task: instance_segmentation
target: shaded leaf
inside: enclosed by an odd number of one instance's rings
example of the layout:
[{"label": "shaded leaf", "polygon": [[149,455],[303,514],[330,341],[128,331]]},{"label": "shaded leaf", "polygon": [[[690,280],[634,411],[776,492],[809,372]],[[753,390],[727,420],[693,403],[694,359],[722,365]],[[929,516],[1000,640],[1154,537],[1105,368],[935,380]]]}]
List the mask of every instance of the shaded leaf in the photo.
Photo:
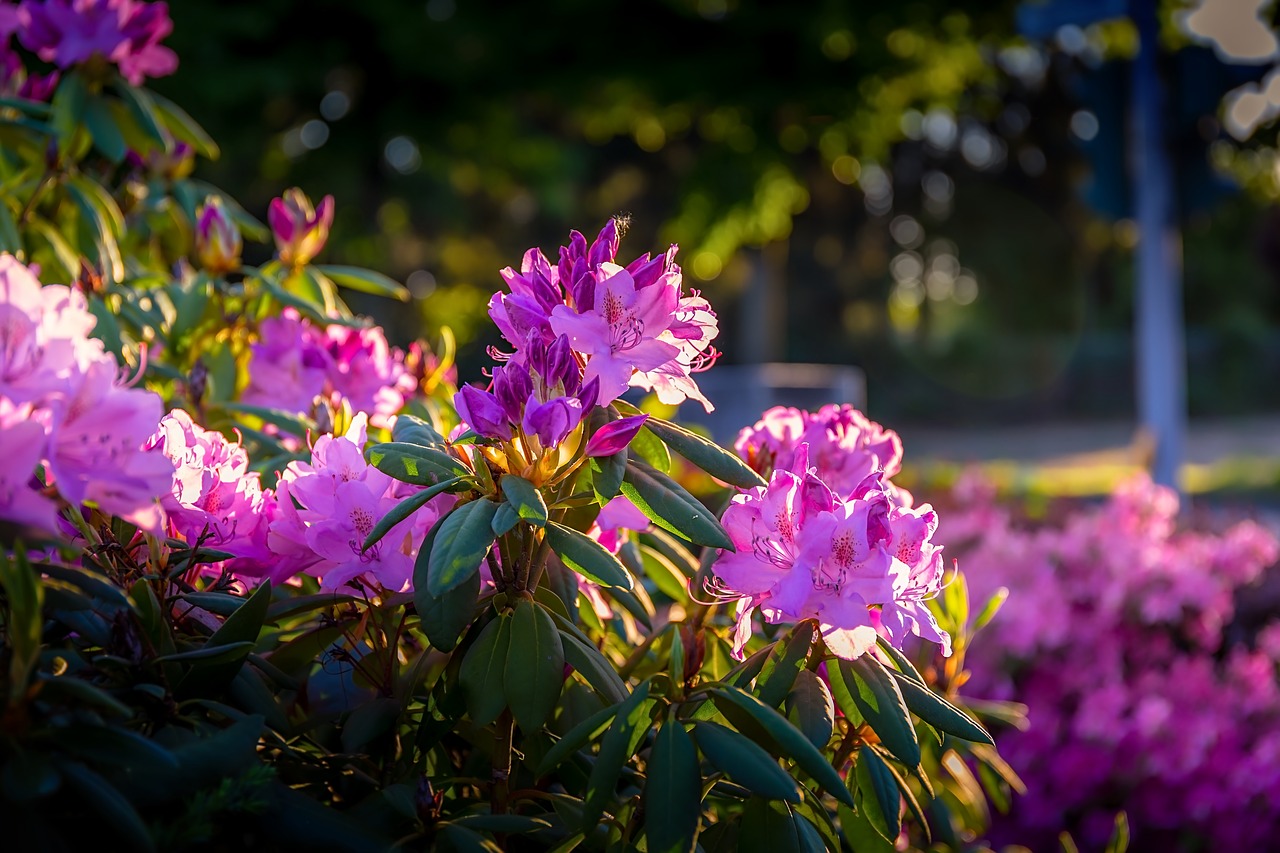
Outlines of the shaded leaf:
[{"label": "shaded leaf", "polygon": [[653,432],[662,442],[699,468],[716,478],[731,485],[746,489],[767,485],[766,481],[736,454],[695,433],[669,421],[651,417],[646,423],[646,428]]},{"label": "shaded leaf", "polygon": [[994,745],[992,737],[977,721],[935,692],[896,672],[892,673],[907,708],[923,720],[944,732],[965,740]]},{"label": "shaded leaf", "polygon": [[498,504],[482,498],[458,506],[443,519],[429,553],[428,588],[432,595],[439,597],[461,584],[476,573],[495,539],[492,523]]},{"label": "shaded leaf", "polygon": [[740,733],[714,723],[700,722],[695,725],[694,736],[701,751],[715,767],[759,796],[796,802],[801,801],[801,789],[795,779],[763,748]]},{"label": "shaded leaf", "polygon": [[320,265],[315,268],[339,285],[350,289],[407,302],[410,298],[409,291],[402,285],[385,275],[374,271],[356,267],[332,265]]},{"label": "shaded leaf", "polygon": [[502,491],[521,519],[536,527],[543,527],[548,521],[548,509],[543,495],[533,484],[523,478],[508,473],[501,478],[500,483]]},{"label": "shaded leaf", "polygon": [[897,682],[873,656],[865,654],[852,661],[839,660],[837,667],[828,667],[833,676],[838,673],[858,711],[893,755],[906,766],[914,768],[920,763],[920,749],[907,707]]},{"label": "shaded leaf", "polygon": [[646,819],[647,850],[651,853],[691,853],[695,847],[701,812],[701,780],[696,750],[682,723],[673,717],[668,717],[656,737],[648,762],[643,796]]},{"label": "shaded leaf", "polygon": [[596,541],[585,534],[555,522],[548,521],[545,530],[546,538],[552,549],[569,568],[602,586],[632,589],[633,579],[616,557]]},{"label": "shaded leaf", "polygon": [[507,701],[522,731],[528,734],[541,728],[557,704],[563,683],[565,656],[559,633],[549,613],[525,597],[518,602],[511,617],[511,641],[504,678],[504,685]]},{"label": "shaded leaf", "polygon": [[385,536],[391,529],[411,516],[438,495],[454,490],[466,478],[454,477],[440,482],[401,501],[380,519],[365,539],[361,551],[367,550]]},{"label": "shaded leaf", "polygon": [[630,749],[640,727],[647,731],[649,725],[648,708],[649,681],[640,684],[618,708],[615,718],[604,737],[594,766],[590,775],[582,808],[581,825],[584,832],[588,832],[595,827],[604,811],[606,805],[613,802],[616,785],[623,766],[630,757]]},{"label": "shaded leaf", "polygon": [[621,492],[636,505],[646,517],[665,530],[695,543],[715,548],[735,549],[725,530],[710,512],[701,503],[667,475],[642,462],[629,460]]},{"label": "shaded leaf", "polygon": [[477,726],[485,726],[493,722],[507,706],[504,684],[507,658],[510,648],[510,617],[504,614],[492,619],[482,630],[474,644],[467,650],[459,672],[459,682],[463,690],[469,715]]}]

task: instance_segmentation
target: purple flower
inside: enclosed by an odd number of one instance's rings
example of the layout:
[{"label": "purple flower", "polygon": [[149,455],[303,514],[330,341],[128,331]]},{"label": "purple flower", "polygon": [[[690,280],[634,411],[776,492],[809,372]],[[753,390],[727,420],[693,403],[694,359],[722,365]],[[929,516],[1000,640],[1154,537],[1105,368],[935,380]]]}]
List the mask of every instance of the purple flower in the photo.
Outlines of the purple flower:
[{"label": "purple flower", "polygon": [[46,437],[44,425],[31,419],[31,407],[27,405],[16,406],[8,400],[0,397],[0,443],[6,450],[0,457],[0,520],[32,526],[48,531],[56,530],[55,504],[33,488],[34,470],[45,453]]},{"label": "purple flower", "polygon": [[219,198],[213,197],[201,209],[195,231],[196,251],[199,261],[206,271],[216,276],[225,274],[239,268],[242,243],[240,231]]},{"label": "purple flower", "polygon": [[334,393],[349,401],[354,410],[369,413],[372,425],[380,427],[389,426],[392,417],[399,412],[416,387],[416,380],[406,367],[404,354],[400,349],[390,347],[382,330],[378,327],[356,328],[334,324],[327,329],[325,344],[329,357],[329,383]]},{"label": "purple flower", "polygon": [[250,384],[240,397],[244,403],[306,413],[313,411],[314,399],[325,392],[326,383],[333,369],[332,358],[327,349],[327,337],[301,317],[294,308],[286,308],[280,316],[266,319],[259,325],[259,338],[252,346],[248,372]]},{"label": "purple flower", "polygon": [[496,395],[470,385],[464,385],[454,397],[454,404],[460,419],[478,434],[486,437],[509,441],[513,435],[512,425],[513,417]]},{"label": "purple flower", "polygon": [[534,342],[545,347],[563,335],[585,365],[583,382],[599,381],[599,403],[606,406],[632,385],[654,391],[664,403],[675,405],[686,399],[698,399],[709,412],[712,408],[691,376],[715,360],[710,342],[718,333],[716,318],[705,298],[681,295],[681,271],[674,261],[675,247],[659,258],[640,257],[624,268],[615,262],[620,236],[617,222],[611,219],[590,246],[580,232],[573,231],[568,245],[561,247],[559,261],[553,268],[540,251],[530,248],[523,260],[520,274],[509,268],[501,273],[511,293],[494,295],[489,312],[505,338],[522,354]]},{"label": "purple flower", "polygon": [[327,241],[334,214],[334,200],[332,195],[325,195],[317,208],[313,208],[312,203],[300,189],[295,187],[285,191],[282,197],[273,200],[269,206],[268,217],[281,262],[290,267],[306,266],[321,251]]},{"label": "purple flower", "polygon": [[64,69],[87,63],[96,58],[117,65],[121,74],[133,85],[140,85],[148,77],[160,77],[173,73],[177,66],[177,57],[170,49],[159,44],[173,29],[166,2],[149,3],[125,0],[25,0],[19,8],[19,41],[42,59]]}]

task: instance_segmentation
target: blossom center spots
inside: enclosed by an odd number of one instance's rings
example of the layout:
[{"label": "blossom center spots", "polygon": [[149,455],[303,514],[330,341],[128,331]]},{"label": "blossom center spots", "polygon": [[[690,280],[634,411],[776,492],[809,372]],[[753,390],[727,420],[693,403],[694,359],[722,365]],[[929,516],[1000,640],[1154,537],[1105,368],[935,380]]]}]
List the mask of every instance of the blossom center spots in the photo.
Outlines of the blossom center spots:
[{"label": "blossom center spots", "polygon": [[908,565],[913,565],[918,561],[920,554],[920,549],[916,543],[905,540],[899,544],[897,551],[897,559]]},{"label": "blossom center spots", "polygon": [[795,531],[792,515],[789,509],[784,507],[778,513],[775,519],[775,527],[782,538],[787,541],[793,541]]},{"label": "blossom center spots", "polygon": [[852,535],[846,531],[834,538],[832,542],[832,555],[834,560],[839,566],[847,568],[853,564],[855,556],[855,544]]},{"label": "blossom center spots", "polygon": [[605,295],[604,302],[602,309],[602,314],[605,320],[610,326],[614,326],[622,320],[625,314],[625,308],[620,297],[616,294],[608,291]]},{"label": "blossom center spots", "polygon": [[352,509],[351,516],[352,522],[358,532],[366,537],[372,530],[375,524],[373,516],[367,509],[360,507]]}]

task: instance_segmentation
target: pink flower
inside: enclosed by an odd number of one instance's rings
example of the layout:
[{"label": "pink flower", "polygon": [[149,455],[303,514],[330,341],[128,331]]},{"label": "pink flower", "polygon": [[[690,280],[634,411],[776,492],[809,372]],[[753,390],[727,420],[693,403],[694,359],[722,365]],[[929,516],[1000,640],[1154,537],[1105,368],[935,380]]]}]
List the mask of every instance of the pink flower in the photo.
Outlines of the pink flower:
[{"label": "pink flower", "polygon": [[242,401],[249,404],[277,408],[292,412],[311,413],[316,396],[324,393],[326,383],[333,369],[332,358],[326,349],[327,337],[300,316],[295,309],[287,308],[279,316],[266,319],[260,324],[258,340],[252,344],[248,373],[249,385],[242,395]]},{"label": "pink flower", "polygon": [[33,488],[35,468],[45,453],[45,429],[40,423],[30,419],[31,409],[29,405],[16,406],[7,399],[0,398],[0,445],[6,449],[0,456],[0,519],[17,524],[28,525],[47,531],[56,531],[55,505]]},{"label": "pink flower", "polygon": [[392,417],[400,410],[416,388],[416,381],[406,368],[403,352],[390,347],[381,329],[376,327],[353,328],[335,324],[327,328],[325,344],[330,358],[328,376],[330,385],[334,392],[350,402],[353,410],[368,413],[372,424],[381,427],[388,426]]},{"label": "pink flower", "polygon": [[89,62],[96,57],[118,66],[122,75],[133,85],[141,85],[145,78],[167,76],[177,68],[177,56],[169,49],[158,44],[173,30],[165,2],[145,3],[134,0],[24,0],[19,9],[19,38],[23,45],[34,52],[42,59],[64,69]]},{"label": "pink flower", "polygon": [[584,454],[589,457],[611,456],[626,448],[638,433],[648,419],[648,413],[635,416],[623,418],[606,424],[597,430],[588,441]]},{"label": "pink flower", "polygon": [[[766,477],[774,468],[790,468],[800,445],[808,444],[810,461],[817,469],[819,475],[836,493],[848,495],[871,474],[880,473],[885,483],[901,470],[902,446],[897,434],[868,419],[859,411],[848,405],[827,405],[813,413],[791,408],[775,407],[765,412],[758,423],[741,431],[735,445],[737,452],[755,470]],[[909,493],[891,486],[887,489],[895,502],[909,507],[911,501]]]},{"label": "pink flower", "polygon": [[321,251],[327,241],[334,214],[334,198],[328,194],[322,199],[318,208],[313,208],[311,202],[297,187],[286,190],[281,198],[274,199],[269,206],[268,219],[274,237],[281,262],[290,267],[306,266]]},{"label": "pink flower", "polygon": [[[355,581],[369,587],[401,592],[410,586],[417,550],[431,526],[456,501],[452,495],[440,495],[393,528],[379,542],[366,550],[361,546],[384,514],[419,489],[398,482],[369,465],[363,457],[367,418],[362,413],[355,417],[345,436],[322,435],[313,446],[311,464],[292,462],[281,478],[278,488],[280,503],[267,535],[269,544],[301,557],[303,544],[316,558],[304,570],[320,578],[323,589],[333,589]],[[296,502],[297,509],[283,507],[285,501]]]},{"label": "pink flower", "polygon": [[922,602],[938,592],[942,573],[932,571],[935,559],[940,567],[940,549],[929,541],[937,517],[926,507],[915,513],[896,513],[876,474],[870,476],[846,498],[833,493],[808,464],[807,445],[800,445],[790,470],[775,468],[767,485],[736,495],[722,520],[737,550],[721,553],[714,567],[721,597],[739,600],[735,655],[741,655],[750,633],[750,617],[757,607],[769,623],[815,619],[831,652],[852,660],[874,645],[879,628],[892,641],[900,643],[908,629],[941,643],[949,654],[949,637],[939,630]]}]

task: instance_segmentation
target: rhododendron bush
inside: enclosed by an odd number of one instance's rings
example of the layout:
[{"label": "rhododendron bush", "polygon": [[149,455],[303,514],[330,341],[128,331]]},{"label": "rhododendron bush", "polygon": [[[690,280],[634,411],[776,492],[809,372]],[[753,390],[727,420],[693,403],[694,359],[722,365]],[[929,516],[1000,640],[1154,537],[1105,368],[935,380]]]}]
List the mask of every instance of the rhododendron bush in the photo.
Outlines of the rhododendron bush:
[{"label": "rhododendron bush", "polygon": [[[321,263],[336,201],[291,189],[269,206],[265,224],[193,174],[196,157],[217,157],[217,147],[182,109],[143,87],[179,61],[162,43],[170,28],[165,4],[126,0],[27,0],[0,6],[6,80],[0,104],[0,603],[0,830],[13,849],[389,849],[812,849],[974,846],[983,828],[957,809],[978,765],[1007,787],[1016,782],[958,693],[973,630],[960,577],[944,563],[937,512],[892,484],[903,450],[896,436],[848,407],[772,412],[742,434],[737,454],[636,406],[647,398],[712,408],[696,377],[714,364],[718,321],[710,303],[684,284],[675,248],[626,260],[620,220],[496,274],[490,314],[503,339],[485,373],[457,386],[448,345],[397,348],[342,301],[344,288],[407,299],[400,285],[373,271]],[[697,498],[678,479],[694,467],[723,486]],[[1015,704],[985,703],[987,718],[1016,716]],[[258,242],[265,264],[245,263],[246,243]]]},{"label": "rhododendron bush", "polygon": [[1075,510],[1055,521],[1030,522],[992,499],[991,489],[972,479],[959,488],[962,509],[947,514],[948,531],[976,591],[1007,585],[1010,603],[972,653],[970,689],[979,695],[1016,698],[1028,706],[1029,728],[1004,730],[996,737],[1002,755],[1025,782],[1026,791],[994,825],[994,837],[1042,850],[1054,845],[1059,831],[1070,830],[1084,850],[1104,844],[1117,809],[1127,812],[1134,849],[1258,850],[1273,847],[1280,823],[1274,800],[1280,790],[1280,693],[1275,676],[1280,654],[1280,621],[1244,624],[1235,615],[1239,599],[1260,594],[1255,582],[1280,554],[1274,535],[1252,521],[1238,522],[1219,533],[1179,528],[1177,495],[1139,479],[1118,490],[1105,504]]}]

